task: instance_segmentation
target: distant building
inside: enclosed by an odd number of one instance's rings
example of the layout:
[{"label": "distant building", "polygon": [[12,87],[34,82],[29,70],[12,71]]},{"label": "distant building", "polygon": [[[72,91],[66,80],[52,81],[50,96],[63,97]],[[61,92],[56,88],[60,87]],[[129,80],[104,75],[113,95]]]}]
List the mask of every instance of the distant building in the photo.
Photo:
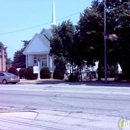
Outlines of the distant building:
[{"label": "distant building", "polygon": [[4,48],[0,47],[0,72],[2,72],[6,71],[6,61]]}]

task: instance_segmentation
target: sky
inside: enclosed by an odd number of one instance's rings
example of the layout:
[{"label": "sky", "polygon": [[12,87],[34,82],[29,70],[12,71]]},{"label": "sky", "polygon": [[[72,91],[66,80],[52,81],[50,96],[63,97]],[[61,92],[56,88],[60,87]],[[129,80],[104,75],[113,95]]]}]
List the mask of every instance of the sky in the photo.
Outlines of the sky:
[{"label": "sky", "polygon": [[[2,42],[7,49],[8,58],[12,58],[10,59],[13,60],[14,54],[16,52],[22,48],[23,44],[22,40],[31,40],[36,33],[40,33],[43,28],[49,29],[52,21],[52,0],[0,0],[0,6],[1,4],[0,11],[0,42]],[[60,25],[63,21],[70,20],[75,26],[79,20],[80,14],[81,13],[83,13],[86,8],[91,6],[91,1],[93,0],[55,0],[56,16],[56,25]]]}]

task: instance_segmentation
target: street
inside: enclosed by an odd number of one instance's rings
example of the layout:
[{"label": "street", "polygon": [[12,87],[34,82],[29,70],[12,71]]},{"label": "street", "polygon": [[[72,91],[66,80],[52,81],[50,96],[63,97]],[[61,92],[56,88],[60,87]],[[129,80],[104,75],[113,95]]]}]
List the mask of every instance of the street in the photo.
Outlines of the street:
[{"label": "street", "polygon": [[14,85],[0,85],[0,130],[22,130],[26,129],[37,130],[119,130],[118,126],[119,120],[123,118],[130,120],[130,87],[120,87],[92,86],[84,84],[78,85],[70,85],[66,83],[60,84],[46,84],[42,85],[26,84],[22,85],[18,84]]}]

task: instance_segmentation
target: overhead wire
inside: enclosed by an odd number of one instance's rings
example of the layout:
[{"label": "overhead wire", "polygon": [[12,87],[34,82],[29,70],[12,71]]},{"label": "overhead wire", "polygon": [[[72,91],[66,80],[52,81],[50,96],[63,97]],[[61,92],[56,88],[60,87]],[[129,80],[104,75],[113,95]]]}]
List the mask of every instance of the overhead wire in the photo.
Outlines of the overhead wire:
[{"label": "overhead wire", "polygon": [[[0,35],[3,35],[15,33],[28,30],[39,27],[45,25],[50,24],[50,22],[48,22],[43,24],[42,24],[30,27],[18,30],[7,32],[4,33],[0,33]],[[82,12],[78,12],[73,14],[72,14],[62,18],[55,20],[58,21],[59,21],[64,19],[78,14]]]},{"label": "overhead wire", "polygon": [[[7,32],[3,33],[0,33],[0,35],[3,35],[15,33],[28,30],[39,27],[45,25],[50,24],[50,22],[49,22],[42,24],[30,27],[18,30],[14,31]],[[76,13],[75,13],[64,17],[56,20],[57,21],[59,21],[64,19],[78,14],[82,12],[81,11]],[[16,65],[17,65],[17,63],[13,63]],[[21,63],[24,64],[26,63]],[[19,64],[20,64],[20,63],[19,62]]]}]

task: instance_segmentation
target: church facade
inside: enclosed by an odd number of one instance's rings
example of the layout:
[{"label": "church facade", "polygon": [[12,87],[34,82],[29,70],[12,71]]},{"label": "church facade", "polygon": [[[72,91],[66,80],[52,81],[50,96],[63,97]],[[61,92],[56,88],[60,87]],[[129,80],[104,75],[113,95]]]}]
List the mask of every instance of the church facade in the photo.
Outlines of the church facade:
[{"label": "church facade", "polygon": [[[35,34],[31,41],[30,42],[27,46],[23,53],[25,56],[26,54],[26,69],[29,66],[39,66],[40,68],[45,67],[45,66],[49,68],[51,72],[53,72],[55,68],[53,61],[53,57],[49,55],[50,47],[50,39],[52,36],[52,30],[50,29],[42,29],[42,30],[39,34]],[[55,0],[52,0],[52,21],[51,26],[55,26],[56,25],[55,12]]]},{"label": "church facade", "polygon": [[54,66],[53,61],[53,57],[49,55],[50,47],[50,41],[49,41],[52,36],[52,34],[51,29],[42,29],[42,30],[39,34],[35,34],[34,36],[24,51],[23,54],[26,55],[26,69],[29,66],[38,66],[38,63],[39,61],[40,69],[45,66],[49,68],[51,72],[53,72],[55,67]]}]

